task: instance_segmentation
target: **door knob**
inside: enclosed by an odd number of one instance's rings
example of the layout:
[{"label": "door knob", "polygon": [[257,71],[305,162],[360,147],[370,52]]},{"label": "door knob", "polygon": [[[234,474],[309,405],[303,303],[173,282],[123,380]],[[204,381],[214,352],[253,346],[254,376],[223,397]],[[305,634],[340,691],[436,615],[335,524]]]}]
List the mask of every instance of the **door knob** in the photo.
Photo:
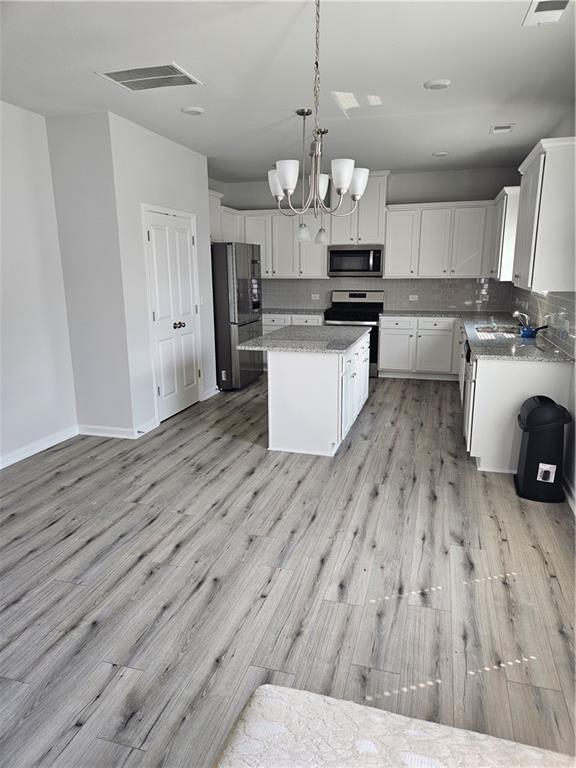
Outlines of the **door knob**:
[{"label": "door knob", "polygon": [[173,322],[173,329],[177,329],[179,326],[177,322]]},{"label": "door knob", "polygon": [[181,322],[180,325],[180,327],[186,327],[186,322]]}]

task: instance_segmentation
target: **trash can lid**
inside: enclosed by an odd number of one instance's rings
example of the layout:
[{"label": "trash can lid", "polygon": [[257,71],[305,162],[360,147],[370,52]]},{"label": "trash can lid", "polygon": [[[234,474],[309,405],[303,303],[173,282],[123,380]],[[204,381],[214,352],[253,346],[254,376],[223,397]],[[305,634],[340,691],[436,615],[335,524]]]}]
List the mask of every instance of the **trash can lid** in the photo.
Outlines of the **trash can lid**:
[{"label": "trash can lid", "polygon": [[522,430],[532,432],[560,426],[571,422],[572,418],[567,409],[557,403],[549,397],[543,395],[539,395],[527,399],[522,405],[518,420],[520,426]]}]

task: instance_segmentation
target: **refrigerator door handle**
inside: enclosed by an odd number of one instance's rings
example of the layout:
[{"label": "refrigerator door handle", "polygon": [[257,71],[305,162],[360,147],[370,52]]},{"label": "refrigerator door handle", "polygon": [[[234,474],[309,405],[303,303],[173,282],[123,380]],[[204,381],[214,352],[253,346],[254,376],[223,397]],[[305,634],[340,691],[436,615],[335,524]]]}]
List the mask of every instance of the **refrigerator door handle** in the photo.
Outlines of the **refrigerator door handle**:
[{"label": "refrigerator door handle", "polygon": [[228,291],[229,313],[229,319],[231,323],[238,323],[237,279],[235,254],[233,245],[227,245],[226,250],[228,277]]}]

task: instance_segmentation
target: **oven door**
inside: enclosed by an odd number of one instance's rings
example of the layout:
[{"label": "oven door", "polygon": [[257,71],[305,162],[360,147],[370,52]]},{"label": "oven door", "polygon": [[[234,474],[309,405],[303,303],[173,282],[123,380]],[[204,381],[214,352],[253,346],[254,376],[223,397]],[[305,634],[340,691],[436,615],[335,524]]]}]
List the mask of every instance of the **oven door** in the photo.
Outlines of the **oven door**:
[{"label": "oven door", "polygon": [[328,257],[329,266],[328,273],[330,277],[353,276],[370,276],[381,277],[383,265],[383,250],[382,246],[367,245],[369,246],[351,246],[344,248],[340,246],[333,246],[328,248]]}]

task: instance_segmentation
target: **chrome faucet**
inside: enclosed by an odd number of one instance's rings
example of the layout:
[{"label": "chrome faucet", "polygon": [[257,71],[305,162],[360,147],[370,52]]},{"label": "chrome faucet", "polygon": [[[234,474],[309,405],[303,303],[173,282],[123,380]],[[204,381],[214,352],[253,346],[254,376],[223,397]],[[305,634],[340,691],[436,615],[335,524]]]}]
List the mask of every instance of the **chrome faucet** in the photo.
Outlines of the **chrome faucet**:
[{"label": "chrome faucet", "polygon": [[520,312],[516,310],[513,314],[513,318],[518,319],[520,324],[524,327],[528,326],[530,322],[530,320],[529,316],[525,313]]}]

